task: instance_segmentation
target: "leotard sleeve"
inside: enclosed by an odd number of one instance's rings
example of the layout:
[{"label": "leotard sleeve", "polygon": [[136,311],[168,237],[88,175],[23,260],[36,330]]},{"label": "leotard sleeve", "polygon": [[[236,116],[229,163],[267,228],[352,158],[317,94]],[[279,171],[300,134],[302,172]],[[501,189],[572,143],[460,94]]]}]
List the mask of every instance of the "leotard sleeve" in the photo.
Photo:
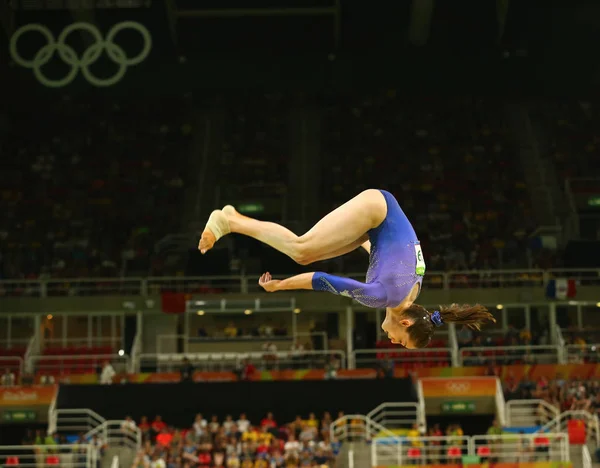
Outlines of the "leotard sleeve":
[{"label": "leotard sleeve", "polygon": [[382,284],[378,282],[367,283],[363,283],[350,278],[336,276],[321,272],[315,272],[312,281],[313,289],[317,291],[324,291],[343,296],[350,297],[365,306],[372,308],[385,308],[387,304],[387,294]]}]

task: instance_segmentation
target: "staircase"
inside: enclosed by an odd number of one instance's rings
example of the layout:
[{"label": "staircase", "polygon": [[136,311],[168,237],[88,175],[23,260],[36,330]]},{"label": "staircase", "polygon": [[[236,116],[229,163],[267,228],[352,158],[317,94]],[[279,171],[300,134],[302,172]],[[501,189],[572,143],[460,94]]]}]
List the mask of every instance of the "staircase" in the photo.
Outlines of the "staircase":
[{"label": "staircase", "polygon": [[506,403],[506,413],[505,418],[507,427],[516,428],[531,428],[538,427],[547,423],[553,420],[559,416],[559,410],[555,407],[543,400],[536,399],[534,400],[512,400]]}]

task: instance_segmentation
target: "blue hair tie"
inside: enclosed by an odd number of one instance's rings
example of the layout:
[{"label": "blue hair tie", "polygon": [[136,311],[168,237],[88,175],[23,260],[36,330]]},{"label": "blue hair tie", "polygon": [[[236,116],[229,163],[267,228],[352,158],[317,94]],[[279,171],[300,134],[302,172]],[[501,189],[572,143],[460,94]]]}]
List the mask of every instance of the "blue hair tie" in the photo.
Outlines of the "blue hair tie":
[{"label": "blue hair tie", "polygon": [[443,319],[442,319],[440,311],[436,310],[431,314],[430,318],[431,322],[437,327],[440,327],[444,325]]}]

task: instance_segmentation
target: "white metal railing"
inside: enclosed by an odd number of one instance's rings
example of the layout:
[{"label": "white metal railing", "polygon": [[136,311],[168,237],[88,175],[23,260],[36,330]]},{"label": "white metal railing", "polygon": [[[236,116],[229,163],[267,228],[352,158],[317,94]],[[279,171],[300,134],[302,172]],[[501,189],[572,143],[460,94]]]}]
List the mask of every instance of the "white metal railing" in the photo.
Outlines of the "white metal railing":
[{"label": "white metal railing", "polygon": [[111,468],[119,468],[119,457],[115,455],[112,460],[111,464]]},{"label": "white metal railing", "polygon": [[33,373],[34,369],[32,367],[31,356],[41,353],[41,347],[40,336],[41,330],[38,328],[31,337],[28,344],[24,357],[25,372],[29,373]]},{"label": "white metal railing", "polygon": [[103,366],[104,362],[109,361],[113,366],[116,372],[127,372],[129,368],[129,356],[116,354],[108,355],[39,355],[30,357],[30,366],[39,374],[43,374],[94,373]]},{"label": "white metal railing", "polygon": [[[0,296],[19,297],[88,296],[123,295],[123,296],[157,294],[164,292],[207,293],[213,292],[246,293],[260,291],[254,277],[242,276],[209,276],[205,277],[161,277],[139,278],[90,278],[31,280],[8,280],[0,281]],[[424,280],[425,287],[442,289],[465,288],[539,287],[545,285],[549,279],[557,277],[568,277],[579,281],[583,286],[600,285],[600,269],[513,269],[511,270],[475,270],[471,271],[429,272]],[[344,276],[364,279],[364,272]]]},{"label": "white metal railing", "polygon": [[[483,461],[492,460],[503,462],[552,461],[569,461],[569,448],[568,433],[532,434],[514,434],[465,436],[411,437],[401,436],[363,415],[347,415],[331,423],[330,436],[332,441],[347,442],[370,442],[370,466],[403,466],[411,464],[435,464],[460,463],[464,455],[479,456]],[[349,467],[354,465],[354,453],[348,451]]]},{"label": "white metal railing", "polygon": [[584,344],[580,345],[567,345],[565,348],[565,356],[568,363],[574,363],[592,362],[596,363],[600,362],[600,344]]},{"label": "white metal railing", "polygon": [[506,403],[506,425],[509,427],[531,427],[544,425],[558,417],[560,413],[559,409],[542,399],[530,399],[528,400],[511,400]]},{"label": "white metal railing", "polygon": [[496,412],[498,421],[501,427],[504,427],[506,423],[506,402],[504,396],[503,388],[500,379],[496,379],[496,393],[495,397],[496,407]]},{"label": "white metal railing", "polygon": [[593,466],[593,461],[589,449],[586,444],[582,444],[582,468],[592,468]]},{"label": "white metal railing", "polygon": [[44,348],[56,346],[60,348],[80,346],[81,347],[102,347],[116,349],[120,348],[123,341],[123,337],[119,335],[109,336],[94,336],[90,334],[89,336],[79,338],[67,337],[67,336],[59,338],[44,338],[43,341]]},{"label": "white metal railing", "polygon": [[555,339],[555,343],[558,347],[558,358],[560,363],[566,363],[566,353],[565,355],[566,347],[566,342],[563,335],[561,328],[557,325],[555,326],[556,334]]},{"label": "white metal railing", "polygon": [[98,451],[92,444],[75,444],[65,445],[63,444],[50,446],[46,445],[39,446],[33,445],[22,445],[14,446],[6,445],[0,446],[0,465],[5,466],[14,465],[20,467],[33,467],[56,466],[68,468],[96,468],[98,465]]},{"label": "white metal railing", "polygon": [[460,363],[463,366],[479,366],[487,364],[491,359],[498,365],[504,365],[521,363],[522,364],[560,363],[558,346],[543,346],[534,345],[530,346],[508,346],[486,347],[475,347],[461,348],[459,353]]},{"label": "white metal railing", "polygon": [[197,371],[232,371],[238,369],[243,362],[248,362],[260,368],[279,369],[300,369],[315,368],[322,369],[334,360],[336,368],[346,368],[346,356],[343,351],[332,350],[328,351],[308,351],[296,352],[292,351],[237,353],[232,352],[206,353],[139,354],[140,369],[152,368],[157,372],[171,372],[180,370],[186,358]]},{"label": "white metal railing", "polygon": [[102,425],[106,420],[97,413],[89,409],[55,409],[52,418],[55,432],[60,433],[88,433],[93,430]]},{"label": "white metal railing", "polygon": [[15,378],[15,386],[19,381],[19,377],[23,375],[24,367],[24,362],[23,358],[16,356],[0,356],[0,386],[3,385],[2,376],[7,368],[14,374]]},{"label": "white metal railing", "polygon": [[92,440],[95,436],[110,446],[128,447],[136,451],[141,448],[142,438],[141,430],[137,426],[131,427],[123,420],[106,420],[96,427],[87,432],[85,435],[86,440]]},{"label": "white metal railing", "polygon": [[387,360],[400,364],[404,366],[411,364],[415,366],[429,367],[440,366],[438,367],[451,366],[452,361],[451,348],[445,348],[407,349],[399,347],[394,348],[368,349],[358,349],[353,352],[354,361],[357,368],[363,368],[378,367]]},{"label": "white metal railing", "polygon": [[372,461],[372,466],[404,466],[412,464],[433,464],[437,465],[461,463],[462,457],[470,454],[470,438],[465,436],[444,436],[438,437],[431,436],[427,437],[401,437],[400,442],[384,437],[379,437],[373,440],[371,445]]},{"label": "white metal railing", "polygon": [[543,433],[547,433],[551,432],[556,433],[568,431],[568,421],[575,419],[584,421],[587,429],[586,434],[588,438],[594,441],[597,447],[600,447],[600,423],[597,415],[589,413],[588,411],[582,410],[570,410],[561,413],[553,419],[541,427],[538,432]]},{"label": "white metal railing", "polygon": [[569,439],[567,433],[557,433],[535,434],[512,434],[471,436],[470,441],[470,454],[477,455],[483,458],[496,460],[501,463],[508,463],[554,461],[568,462],[570,458],[569,453]]},{"label": "white metal railing", "polygon": [[57,387],[57,391],[55,393],[54,397],[51,402],[48,409],[48,423],[47,434],[55,434],[57,431],[57,410],[56,406],[57,404],[58,394],[60,390],[60,387]]},{"label": "white metal railing", "polygon": [[140,357],[142,349],[142,333],[141,329],[138,329],[133,341],[131,349],[131,357],[129,365],[128,372],[135,373],[140,371]]},{"label": "white metal railing", "polygon": [[333,441],[345,442],[343,441],[371,441],[377,437],[385,437],[399,442],[401,439],[392,431],[378,423],[370,420],[364,415],[355,414],[353,415],[346,415],[334,421],[330,426],[330,439]]},{"label": "white metal railing", "polygon": [[420,414],[420,408],[418,403],[383,402],[366,415],[368,421],[376,423],[389,429],[411,429],[416,423],[419,427],[419,422],[423,419]]}]

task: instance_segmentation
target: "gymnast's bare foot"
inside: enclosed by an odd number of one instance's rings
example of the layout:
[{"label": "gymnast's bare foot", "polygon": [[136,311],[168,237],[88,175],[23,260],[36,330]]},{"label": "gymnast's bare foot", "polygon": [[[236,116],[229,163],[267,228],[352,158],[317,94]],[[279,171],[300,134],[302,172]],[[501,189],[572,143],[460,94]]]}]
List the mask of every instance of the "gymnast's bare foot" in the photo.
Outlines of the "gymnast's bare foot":
[{"label": "gymnast's bare foot", "polygon": [[230,233],[231,232],[229,224],[228,218],[222,210],[214,210],[211,214],[203,232],[200,240],[198,248],[202,254],[204,254],[213,247],[216,242],[222,237]]}]

